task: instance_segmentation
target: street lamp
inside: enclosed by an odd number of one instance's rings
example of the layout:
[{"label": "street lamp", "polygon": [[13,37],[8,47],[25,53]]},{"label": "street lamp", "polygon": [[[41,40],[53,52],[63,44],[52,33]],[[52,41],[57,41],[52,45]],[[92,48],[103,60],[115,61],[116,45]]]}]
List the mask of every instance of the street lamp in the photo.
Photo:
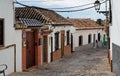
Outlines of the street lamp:
[{"label": "street lamp", "polygon": [[[104,11],[99,11],[100,9],[101,4],[99,0],[96,0],[94,4],[95,8],[95,10],[99,13],[101,13],[105,15],[107,20],[109,13],[109,11],[107,11],[107,3],[106,4],[106,10]],[[107,0],[105,1],[107,2]]]},{"label": "street lamp", "polygon": [[100,5],[101,5],[100,1],[96,0],[98,1],[95,1],[94,6],[95,6],[95,10],[98,12],[100,9]]}]

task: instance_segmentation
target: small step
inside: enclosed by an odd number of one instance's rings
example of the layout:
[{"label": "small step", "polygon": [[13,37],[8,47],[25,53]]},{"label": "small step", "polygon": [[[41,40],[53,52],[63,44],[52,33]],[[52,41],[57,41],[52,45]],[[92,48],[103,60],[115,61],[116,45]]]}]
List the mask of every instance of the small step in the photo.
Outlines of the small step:
[{"label": "small step", "polygon": [[84,74],[79,74],[81,73],[77,74],[70,75],[72,76],[117,76],[113,73],[90,73],[86,74],[88,73]]},{"label": "small step", "polygon": [[90,71],[88,76],[117,76],[113,73],[108,71],[103,71],[97,72],[99,71],[95,72],[96,71],[92,72],[90,74]]},{"label": "small step", "polygon": [[94,74],[90,74],[90,76],[117,76],[113,73],[92,73]]}]

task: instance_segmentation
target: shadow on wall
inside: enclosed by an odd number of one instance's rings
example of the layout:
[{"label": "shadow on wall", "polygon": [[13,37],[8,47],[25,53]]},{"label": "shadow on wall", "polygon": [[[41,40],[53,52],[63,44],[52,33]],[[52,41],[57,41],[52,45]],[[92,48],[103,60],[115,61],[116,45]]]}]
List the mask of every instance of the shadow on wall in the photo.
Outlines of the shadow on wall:
[{"label": "shadow on wall", "polygon": [[86,50],[87,49],[94,48],[98,48],[103,47],[103,45],[101,41],[98,41],[97,46],[98,44],[98,47],[94,47],[93,44],[94,43],[84,45],[79,47],[75,47],[75,51]]}]

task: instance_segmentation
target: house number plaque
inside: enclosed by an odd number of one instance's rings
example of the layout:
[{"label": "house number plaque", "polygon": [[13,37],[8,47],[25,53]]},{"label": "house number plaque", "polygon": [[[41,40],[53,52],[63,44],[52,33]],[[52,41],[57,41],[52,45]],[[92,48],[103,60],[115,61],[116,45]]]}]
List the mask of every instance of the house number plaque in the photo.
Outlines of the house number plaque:
[{"label": "house number plaque", "polygon": [[25,31],[22,35],[22,38],[26,38],[26,34]]}]

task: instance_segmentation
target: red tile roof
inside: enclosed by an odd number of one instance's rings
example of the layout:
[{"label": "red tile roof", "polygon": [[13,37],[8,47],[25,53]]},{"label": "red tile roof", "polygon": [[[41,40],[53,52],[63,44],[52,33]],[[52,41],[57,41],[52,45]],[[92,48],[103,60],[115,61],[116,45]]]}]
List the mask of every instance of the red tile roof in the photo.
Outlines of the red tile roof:
[{"label": "red tile roof", "polygon": [[[20,18],[29,19],[35,19],[39,21],[43,24],[55,24],[53,25],[60,24],[71,24],[68,20],[63,17],[55,12],[54,11],[42,8],[32,7],[17,7],[16,9],[15,7],[15,12],[16,18]],[[17,20],[19,19],[15,19]]]},{"label": "red tile roof", "polygon": [[94,21],[90,19],[68,19],[73,25],[75,27],[83,29],[90,28],[88,29],[93,28],[104,28],[99,25]]}]

